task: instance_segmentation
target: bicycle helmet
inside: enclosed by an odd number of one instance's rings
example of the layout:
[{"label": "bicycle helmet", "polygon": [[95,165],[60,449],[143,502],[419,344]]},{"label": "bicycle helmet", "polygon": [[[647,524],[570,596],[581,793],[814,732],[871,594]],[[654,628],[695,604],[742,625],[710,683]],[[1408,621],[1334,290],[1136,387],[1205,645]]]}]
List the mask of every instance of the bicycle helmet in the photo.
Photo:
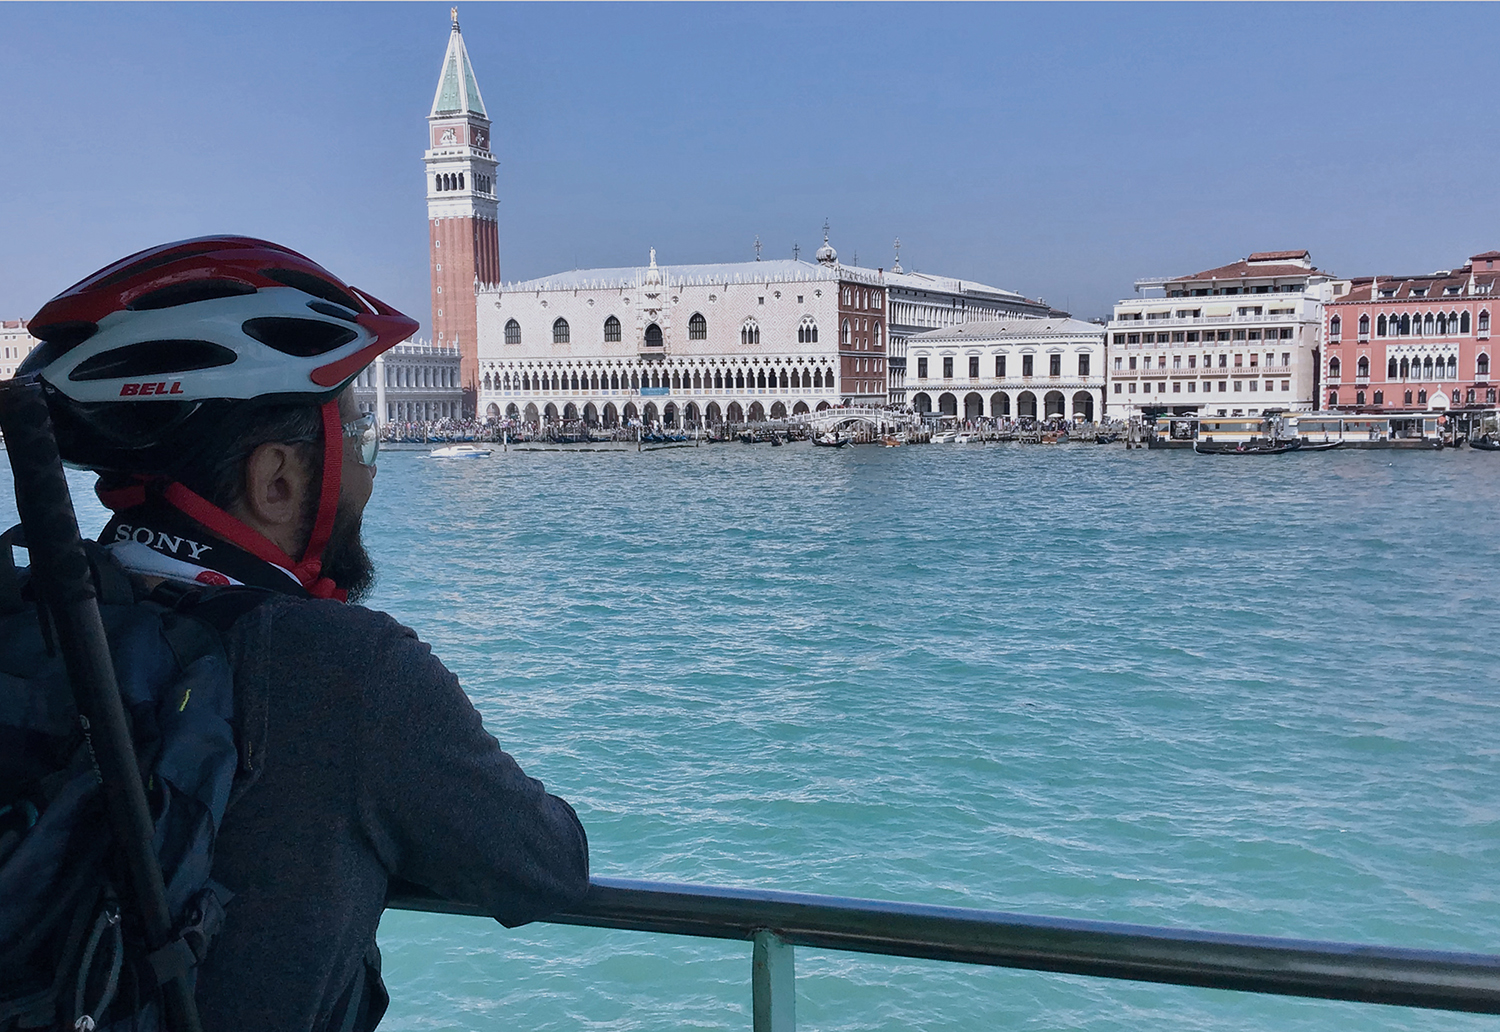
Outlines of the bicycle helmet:
[{"label": "bicycle helmet", "polygon": [[[288,570],[316,595],[338,594],[319,574],[319,555],[328,538],[339,493],[343,438],[336,398],[378,355],[413,335],[417,323],[367,294],[344,283],[305,256],[274,243],[246,237],[217,236],[166,244],[131,255],[89,276],[46,303],[27,327],[41,341],[17,370],[17,376],[36,374],[48,398],[63,459],[101,472],[134,474],[131,489],[98,492],[107,506],[120,510],[144,503],[148,490],[236,545]],[[253,407],[287,402],[321,405],[324,425],[324,474],[314,532],[300,561],[294,561],[264,537],[167,476],[173,468],[205,446],[206,430]]]}]

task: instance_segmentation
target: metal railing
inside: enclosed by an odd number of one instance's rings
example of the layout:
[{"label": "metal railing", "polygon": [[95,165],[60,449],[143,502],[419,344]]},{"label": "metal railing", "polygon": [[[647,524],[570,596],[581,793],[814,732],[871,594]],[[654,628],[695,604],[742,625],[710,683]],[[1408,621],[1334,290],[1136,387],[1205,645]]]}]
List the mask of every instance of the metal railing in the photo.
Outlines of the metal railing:
[{"label": "metal railing", "polygon": [[[793,947],[797,946],[1230,990],[1500,1015],[1500,956],[1233,934],[776,891],[597,878],[581,906],[545,919],[554,923],[726,939],[752,942],[752,1011],[754,1032],[791,1032],[795,1029]],[[392,908],[485,917],[480,908],[448,902],[410,886],[399,886],[387,903]]]}]

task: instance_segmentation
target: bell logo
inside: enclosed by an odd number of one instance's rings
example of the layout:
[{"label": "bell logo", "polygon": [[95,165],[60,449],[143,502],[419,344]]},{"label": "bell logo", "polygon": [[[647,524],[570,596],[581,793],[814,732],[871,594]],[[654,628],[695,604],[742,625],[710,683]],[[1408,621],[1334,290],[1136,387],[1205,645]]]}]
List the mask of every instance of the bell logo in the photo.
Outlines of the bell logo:
[{"label": "bell logo", "polygon": [[164,382],[148,382],[126,383],[122,384],[119,396],[139,396],[174,395],[183,393],[180,381],[174,381],[170,385]]}]

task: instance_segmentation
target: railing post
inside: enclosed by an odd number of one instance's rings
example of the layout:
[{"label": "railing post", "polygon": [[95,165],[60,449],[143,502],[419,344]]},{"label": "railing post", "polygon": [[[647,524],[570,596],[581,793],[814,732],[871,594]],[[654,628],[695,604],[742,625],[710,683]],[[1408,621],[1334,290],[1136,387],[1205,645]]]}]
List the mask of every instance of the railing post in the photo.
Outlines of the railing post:
[{"label": "railing post", "polygon": [[795,1032],[795,997],[794,948],[768,930],[756,931],[753,942],[752,979],[753,1032]]}]

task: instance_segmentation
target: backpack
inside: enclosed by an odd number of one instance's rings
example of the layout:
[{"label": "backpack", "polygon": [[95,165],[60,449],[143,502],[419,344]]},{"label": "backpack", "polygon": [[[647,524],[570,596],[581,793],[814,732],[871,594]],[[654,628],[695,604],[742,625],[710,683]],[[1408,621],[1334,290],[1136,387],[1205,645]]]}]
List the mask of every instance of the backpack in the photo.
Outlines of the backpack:
[{"label": "backpack", "polygon": [[166,947],[148,954],[115,854],[84,722],[80,722],[62,658],[28,588],[28,571],[15,569],[11,546],[25,546],[19,526],[0,536],[0,1032],[25,1029],[161,1029],[160,985],[201,963],[219,927],[230,893],[210,879],[215,836],[224,815],[238,763],[233,717],[233,675],[221,638],[223,630],[271,594],[254,588],[200,589],[165,583],[142,599],[129,576],[98,544],[86,543],[111,654],[151,812],[175,938]]}]

